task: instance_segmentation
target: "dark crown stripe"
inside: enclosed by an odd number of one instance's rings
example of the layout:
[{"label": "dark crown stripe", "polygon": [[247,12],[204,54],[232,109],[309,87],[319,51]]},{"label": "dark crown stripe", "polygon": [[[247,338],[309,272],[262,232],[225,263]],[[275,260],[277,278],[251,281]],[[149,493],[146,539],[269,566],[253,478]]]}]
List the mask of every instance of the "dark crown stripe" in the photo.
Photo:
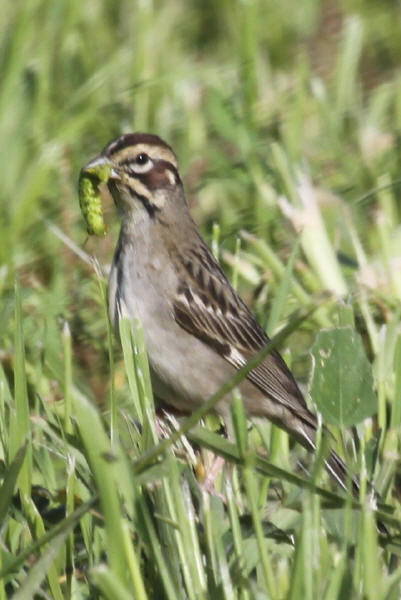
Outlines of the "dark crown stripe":
[{"label": "dark crown stripe", "polygon": [[104,150],[104,154],[109,155],[113,155],[128,147],[143,144],[162,147],[167,149],[174,154],[174,153],[169,145],[156,135],[144,133],[132,133],[128,134],[124,134],[109,143]]}]

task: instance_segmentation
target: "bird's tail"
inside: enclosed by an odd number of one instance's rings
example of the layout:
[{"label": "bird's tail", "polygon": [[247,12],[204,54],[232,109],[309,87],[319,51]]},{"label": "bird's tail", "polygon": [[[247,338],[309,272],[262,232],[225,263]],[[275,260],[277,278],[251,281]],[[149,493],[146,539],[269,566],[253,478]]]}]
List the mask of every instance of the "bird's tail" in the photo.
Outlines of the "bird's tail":
[{"label": "bird's tail", "polygon": [[[338,454],[334,450],[330,450],[328,455],[324,462],[327,471],[338,485],[345,491],[351,490],[354,499],[359,500],[360,492],[360,481],[358,477],[352,474]],[[302,432],[304,438],[299,441],[310,451],[316,451],[315,436],[315,430],[307,431],[305,427]],[[379,496],[371,484],[368,488],[369,497],[372,509],[376,511],[379,498]],[[388,536],[389,532],[385,525],[379,520],[377,524],[378,531],[382,534]]]},{"label": "bird's tail", "polygon": [[[359,500],[360,488],[360,483],[359,478],[352,474],[350,472],[342,459],[331,449],[328,456],[325,460],[325,466],[328,472],[341,488],[346,491],[351,489],[353,495],[356,500]],[[369,499],[373,510],[377,510],[377,505],[379,498],[377,492],[370,484],[368,487]],[[389,531],[382,521],[378,520],[377,523],[377,528],[380,534],[387,536],[389,536]]]},{"label": "bird's tail", "polygon": [[348,491],[351,487],[353,495],[356,499],[359,498],[360,487],[360,483],[358,478],[352,474],[350,472],[344,462],[337,453],[331,450],[328,456],[325,460],[325,466],[327,471],[344,491]]}]

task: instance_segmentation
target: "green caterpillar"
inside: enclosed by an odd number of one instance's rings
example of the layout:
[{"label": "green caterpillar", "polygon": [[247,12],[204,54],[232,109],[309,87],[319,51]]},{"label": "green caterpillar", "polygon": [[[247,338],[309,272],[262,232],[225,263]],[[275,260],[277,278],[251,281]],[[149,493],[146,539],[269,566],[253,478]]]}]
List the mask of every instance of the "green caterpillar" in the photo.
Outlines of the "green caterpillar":
[{"label": "green caterpillar", "polygon": [[112,165],[105,163],[89,168],[83,168],[81,171],[78,184],[80,208],[86,224],[88,234],[92,235],[103,236],[107,233],[103,217],[100,193],[98,188],[101,182],[107,183],[110,177]]}]

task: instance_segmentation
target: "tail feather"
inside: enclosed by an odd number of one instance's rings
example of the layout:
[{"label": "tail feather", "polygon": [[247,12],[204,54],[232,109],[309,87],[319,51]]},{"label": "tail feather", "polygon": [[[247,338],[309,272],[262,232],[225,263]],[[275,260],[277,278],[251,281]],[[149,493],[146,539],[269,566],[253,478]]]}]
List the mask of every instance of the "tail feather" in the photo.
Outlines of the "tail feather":
[{"label": "tail feather", "polygon": [[[360,489],[360,483],[359,478],[351,473],[344,462],[336,452],[331,449],[328,456],[324,461],[325,467],[327,471],[338,485],[345,491],[349,490],[351,485],[352,493],[355,499],[359,501]],[[309,450],[316,451],[316,445],[314,440],[314,436],[308,435],[304,429],[303,432],[303,445]],[[371,506],[373,510],[377,510],[377,503],[379,498],[377,493],[373,486],[369,485],[369,489]],[[378,521],[377,526],[378,530],[382,535],[389,536],[389,531],[382,521]]]},{"label": "tail feather", "polygon": [[[351,483],[353,496],[359,499],[360,483],[358,478],[350,473],[344,462],[337,453],[331,450],[325,462],[325,466],[327,471],[343,490],[345,491],[349,490],[349,486]],[[374,492],[373,494],[374,498],[376,495]]]}]

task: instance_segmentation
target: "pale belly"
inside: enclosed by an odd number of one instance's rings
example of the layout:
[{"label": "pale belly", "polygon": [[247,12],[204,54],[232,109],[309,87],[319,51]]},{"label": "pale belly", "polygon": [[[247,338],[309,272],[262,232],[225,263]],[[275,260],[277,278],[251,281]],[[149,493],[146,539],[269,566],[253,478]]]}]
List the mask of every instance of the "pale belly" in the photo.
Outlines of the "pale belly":
[{"label": "pale belly", "polygon": [[[153,390],[160,399],[179,410],[189,412],[204,402],[224,384],[235,372],[234,368],[204,343],[185,331],[176,323],[171,306],[166,302],[153,282],[132,277],[132,269],[130,279],[120,277],[118,288],[118,308],[116,299],[117,281],[118,275],[116,269],[113,265],[110,275],[109,286],[109,301],[110,317],[116,329],[119,310],[121,315],[130,319],[138,318],[144,330],[146,345],[151,373]],[[219,411],[226,412],[222,405]]]}]

